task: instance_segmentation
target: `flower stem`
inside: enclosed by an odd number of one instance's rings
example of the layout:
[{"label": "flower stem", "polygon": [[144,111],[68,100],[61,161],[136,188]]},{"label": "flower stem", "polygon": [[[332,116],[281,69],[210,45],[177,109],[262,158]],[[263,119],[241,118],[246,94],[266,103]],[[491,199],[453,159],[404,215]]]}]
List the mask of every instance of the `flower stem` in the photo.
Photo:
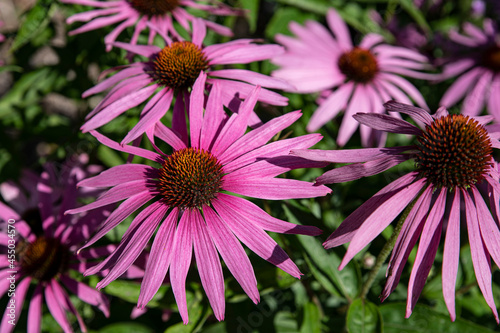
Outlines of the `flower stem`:
[{"label": "flower stem", "polygon": [[397,223],[397,224],[391,236],[382,249],[376,259],[376,262],[374,266],[371,270],[366,281],[363,284],[360,296],[361,299],[365,299],[370,289],[373,284],[378,273],[384,263],[391,252],[395,244],[404,223],[415,203],[420,195],[418,195],[412,202],[411,204],[406,207]]}]

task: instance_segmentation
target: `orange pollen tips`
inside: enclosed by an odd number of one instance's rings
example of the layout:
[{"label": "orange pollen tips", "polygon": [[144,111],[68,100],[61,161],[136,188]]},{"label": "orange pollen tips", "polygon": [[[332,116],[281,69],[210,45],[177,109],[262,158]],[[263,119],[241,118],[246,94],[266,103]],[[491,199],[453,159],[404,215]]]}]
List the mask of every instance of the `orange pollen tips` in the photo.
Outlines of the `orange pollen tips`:
[{"label": "orange pollen tips", "polygon": [[69,258],[69,250],[56,239],[48,238],[44,236],[40,236],[32,243],[27,243],[21,242],[16,249],[19,257],[22,272],[40,281],[47,281],[66,270]]},{"label": "orange pollen tips", "polygon": [[350,80],[361,83],[365,83],[371,81],[379,70],[377,61],[374,55],[368,50],[357,47],[352,49],[352,50],[341,55],[338,61],[338,66],[341,72]]},{"label": "orange pollen tips", "polygon": [[482,65],[496,72],[500,72],[500,47],[496,46],[486,50],[483,54],[482,59]]},{"label": "orange pollen tips", "polygon": [[172,11],[179,6],[179,0],[129,0],[130,5],[137,11],[141,14],[148,16],[161,15],[165,14]]},{"label": "orange pollen tips", "polygon": [[199,75],[201,71],[208,69],[208,62],[205,55],[197,45],[187,41],[181,42],[175,42],[170,45],[163,48],[159,53],[154,61],[154,78],[162,85],[170,87],[174,89],[179,88],[186,88],[192,86]]},{"label": "orange pollen tips", "polygon": [[190,208],[200,208],[204,205],[210,204],[211,200],[217,197],[222,185],[223,171],[222,166],[218,160],[210,152],[200,149],[190,147],[176,151],[164,161],[162,168],[159,171],[159,178],[158,189],[165,204],[183,209]]},{"label": "orange pollen tips", "polygon": [[487,170],[492,164],[492,149],[487,130],[473,118],[461,115],[447,115],[436,120],[429,126],[427,126],[422,136],[418,138],[420,151],[417,155],[416,160],[418,170],[422,176],[427,178],[428,182],[439,188],[445,187],[452,190],[457,187],[466,188],[482,180]]}]

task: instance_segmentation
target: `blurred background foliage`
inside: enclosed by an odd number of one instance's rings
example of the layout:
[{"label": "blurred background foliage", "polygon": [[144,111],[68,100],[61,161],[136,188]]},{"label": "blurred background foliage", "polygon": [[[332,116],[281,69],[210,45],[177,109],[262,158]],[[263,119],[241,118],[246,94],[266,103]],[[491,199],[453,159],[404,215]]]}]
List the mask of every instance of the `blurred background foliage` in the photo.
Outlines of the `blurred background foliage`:
[{"label": "blurred background foliage", "polygon": [[[363,282],[374,263],[375,258],[392,231],[391,226],[377,238],[342,271],[337,269],[346,248],[340,247],[326,251],[321,244],[326,238],[349,214],[381,188],[413,167],[410,162],[382,174],[362,180],[332,186],[333,194],[322,198],[281,202],[255,201],[273,216],[300,224],[316,225],[325,232],[319,237],[271,234],[297,264],[304,274],[299,281],[249,252],[261,293],[261,303],[254,305],[226,269],[226,321],[216,322],[194,267],[189,273],[187,286],[190,323],[186,326],[182,324],[170,287],[166,283],[149,304],[147,312],[137,318],[130,318],[139,294],[140,281],[122,280],[114,282],[102,290],[111,297],[111,317],[107,318],[74,296],[72,300],[84,318],[90,332],[112,333],[143,332],[249,332],[303,333],[326,332],[461,332],[493,332],[499,329],[477,286],[465,238],[462,247],[457,285],[457,320],[452,324],[442,297],[440,251],[417,306],[409,319],[404,318],[407,284],[415,252],[411,255],[398,287],[382,305],[378,298],[385,280],[384,265],[365,301],[359,298]],[[64,5],[52,0],[0,0],[0,19],[6,23],[1,32],[8,38],[0,47],[0,58],[6,61],[0,69],[0,182],[10,179],[16,180],[25,167],[39,172],[46,161],[60,163],[73,154],[88,153],[91,162],[109,167],[125,163],[127,156],[99,144],[92,136],[81,133],[79,129],[86,115],[103,96],[81,99],[81,93],[96,83],[103,70],[128,63],[124,51],[116,48],[106,53],[102,39],[111,29],[101,29],[72,37],[66,36],[70,28],[65,23],[65,17],[83,11],[86,7]],[[427,42],[421,48],[438,67],[441,58],[447,55],[445,35],[449,29],[458,27],[464,22],[481,23],[483,16],[471,13],[472,0],[430,1],[418,8],[412,0],[228,0],[229,5],[248,9],[245,17],[210,18],[233,28],[235,38],[257,38],[271,43],[277,33],[290,34],[287,23],[314,20],[324,23],[324,15],[329,7],[335,7],[350,27],[356,42],[368,32],[382,33],[391,44],[398,42],[387,27],[394,19],[401,26],[412,24],[427,37]],[[264,121],[298,108],[304,112],[303,117],[280,136],[296,136],[304,134],[306,125],[316,107],[314,95],[285,94],[291,100],[287,108],[259,105],[257,111]],[[140,108],[127,112],[100,130],[117,141],[137,122]],[[434,111],[449,82],[433,84],[412,80]],[[336,149],[335,138],[341,119],[338,118],[321,129],[324,139],[313,148]],[[311,182],[325,170],[295,170],[288,176]],[[130,218],[108,234],[102,242],[118,242],[129,224]],[[61,330],[46,308],[42,326],[43,332],[57,332]],[[267,74],[274,68],[268,61],[247,65],[249,69]],[[389,135],[388,146],[407,144],[410,139],[405,136]],[[500,293],[498,268],[494,267],[493,290],[498,303]],[[21,332],[26,331],[26,308],[15,330]],[[229,40],[209,32],[207,44]],[[346,148],[360,148],[360,142],[353,139]],[[93,276],[85,279],[94,287],[100,278]],[[131,37],[131,31],[125,31],[119,38],[126,41]],[[376,24],[373,14],[377,12],[382,21]],[[487,5],[484,15],[495,15]]]}]

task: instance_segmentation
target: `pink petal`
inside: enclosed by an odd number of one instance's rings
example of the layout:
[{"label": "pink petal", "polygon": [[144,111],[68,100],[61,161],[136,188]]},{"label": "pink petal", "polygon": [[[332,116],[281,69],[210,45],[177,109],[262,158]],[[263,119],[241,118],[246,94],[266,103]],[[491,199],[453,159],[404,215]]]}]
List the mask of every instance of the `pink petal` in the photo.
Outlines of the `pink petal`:
[{"label": "pink petal", "polygon": [[398,284],[405,265],[412,250],[417,242],[429,213],[432,196],[433,188],[428,186],[416,201],[414,206],[411,210],[403,225],[400,233],[398,237],[390,258],[386,273],[387,280],[383,290],[380,296],[381,301],[384,301],[395,289]]},{"label": "pink petal", "polygon": [[146,267],[138,301],[138,307],[144,308],[147,304],[154,296],[162,284],[167,273],[172,257],[173,241],[179,212],[178,208],[174,208],[160,226],[154,239]]},{"label": "pink petal", "polygon": [[189,320],[187,308],[185,285],[187,274],[190,266],[193,248],[192,243],[192,231],[191,226],[193,211],[188,209],[182,215],[175,234],[172,247],[172,258],[170,274],[170,279],[172,288],[178,308],[184,324],[187,324]]},{"label": "pink petal", "polygon": [[477,82],[475,85],[465,98],[463,102],[462,109],[462,114],[467,115],[474,116],[478,116],[481,112],[484,107],[486,95],[491,85],[493,76],[493,72],[489,71],[485,71],[481,77],[479,77]]},{"label": "pink petal", "polygon": [[266,75],[254,72],[249,70],[239,69],[223,69],[221,70],[211,71],[210,74],[212,76],[220,77],[228,79],[243,81],[256,85],[268,88],[277,89],[287,90],[294,89],[291,85],[284,80],[270,77]]},{"label": "pink petal", "polygon": [[414,106],[396,102],[397,101],[389,101],[383,105],[388,112],[397,112],[407,114],[411,116],[415,120],[422,122],[426,125],[431,125],[434,121],[431,115],[425,110]]},{"label": "pink petal", "polygon": [[219,195],[219,197],[211,202],[219,215],[232,231],[247,247],[258,255],[294,277],[298,278],[302,275],[297,267],[284,251],[270,236],[261,229],[256,227],[251,224],[246,223],[245,219],[238,212],[231,209],[227,204],[231,199],[231,196],[223,195]]},{"label": "pink petal", "polygon": [[236,211],[239,211],[240,215],[244,217],[248,222],[253,224],[258,228],[273,232],[291,234],[301,234],[305,235],[316,236],[323,232],[315,226],[299,225],[280,220],[271,216],[252,202],[242,198],[234,196],[230,196],[225,202],[226,205]]},{"label": "pink petal", "polygon": [[321,127],[336,116],[338,112],[345,108],[354,88],[354,85],[351,81],[347,83],[342,85],[329,96],[316,110],[310,120],[306,128],[308,132],[315,132]]},{"label": "pink petal", "polygon": [[339,45],[343,51],[347,51],[352,49],[352,44],[350,34],[347,26],[343,20],[337,12],[333,9],[329,9],[326,16],[327,21],[328,25],[334,34],[339,43]]},{"label": "pink petal", "polygon": [[198,77],[193,86],[192,91],[190,96],[189,109],[190,128],[190,132],[191,146],[197,149],[200,145],[200,139],[201,129],[203,121],[204,101],[204,89],[206,80],[206,76],[205,72],[201,71]]},{"label": "pink petal", "polygon": [[345,111],[343,119],[338,133],[337,140],[337,144],[342,147],[346,144],[358,127],[359,125],[352,116],[356,113],[360,111],[364,111],[369,109],[369,101],[367,98],[366,91],[363,85],[357,84],[354,89],[354,92],[351,98]]},{"label": "pink petal", "polygon": [[292,179],[274,178],[251,178],[249,179],[242,178],[224,182],[222,188],[227,191],[251,197],[272,200],[279,200],[297,198],[312,198],[326,195],[330,193],[331,189],[323,185],[317,186],[311,183]]},{"label": "pink petal", "polygon": [[343,269],[351,259],[369,243],[389,225],[403,210],[415,197],[423,187],[426,179],[420,179],[398,192],[397,197],[395,194],[378,207],[367,217],[354,235],[350,243],[347,251],[339,267],[339,270]]},{"label": "pink petal", "polygon": [[381,114],[367,113],[355,113],[352,117],[360,123],[370,127],[374,129],[392,133],[407,134],[414,135],[418,136],[422,134],[421,130],[415,126],[407,122],[388,115]]},{"label": "pink petal", "polygon": [[441,105],[448,107],[455,105],[466,93],[472,85],[474,85],[477,80],[483,73],[483,69],[479,68],[475,68],[459,77],[448,89],[443,96],[439,103]]},{"label": "pink petal", "polygon": [[491,309],[498,324],[499,319],[492,291],[492,274],[490,260],[488,251],[486,249],[481,236],[477,212],[473,200],[465,190],[461,190],[464,197],[466,212],[467,228],[469,237],[469,241],[474,269],[477,281],[480,289],[488,305]]},{"label": "pink petal", "polygon": [[217,251],[213,242],[208,232],[207,227],[203,218],[198,210],[193,210],[192,218],[190,222],[193,229],[193,239],[194,251],[199,273],[203,287],[206,293],[215,316],[219,321],[224,320],[225,305],[224,288],[224,281],[222,269]]},{"label": "pink petal", "polygon": [[32,296],[29,307],[28,314],[28,332],[33,333],[37,333],[41,332],[41,321],[42,317],[43,301],[42,287],[39,283],[35,289]]},{"label": "pink petal", "polygon": [[456,190],[449,215],[445,241],[443,254],[442,275],[442,282],[443,296],[452,321],[455,321],[456,316],[455,313],[455,290],[457,273],[459,264],[460,242],[460,192]]},{"label": "pink petal", "polygon": [[439,243],[442,230],[442,221],[446,206],[446,194],[448,190],[447,188],[442,188],[427,218],[422,231],[415,261],[412,269],[408,286],[408,291],[406,313],[406,319],[410,316],[413,309],[423,288],[433,263]]},{"label": "pink petal", "polygon": [[[17,274],[15,278],[17,283],[15,293],[9,299],[9,304],[15,303],[15,318],[11,318],[8,314],[9,314],[11,309],[7,307],[6,308],[1,321],[0,327],[1,333],[9,333],[13,331],[18,321],[21,316],[21,313],[26,296],[26,294],[29,288],[31,280],[31,277],[27,277],[22,280],[18,282],[21,277]],[[14,325],[13,325],[8,322],[13,319]]]},{"label": "pink petal", "polygon": [[324,184],[328,184],[341,183],[359,179],[377,174],[387,170],[413,157],[408,154],[403,155],[388,156],[375,160],[362,163],[357,163],[337,168],[326,172],[321,176],[316,179],[317,183]]},{"label": "pink petal", "polygon": [[418,174],[414,172],[405,175],[397,179],[378,192],[347,217],[341,224],[328,238],[322,245],[327,249],[341,245],[351,241],[361,226],[372,213],[379,207],[410,185],[414,181]]}]

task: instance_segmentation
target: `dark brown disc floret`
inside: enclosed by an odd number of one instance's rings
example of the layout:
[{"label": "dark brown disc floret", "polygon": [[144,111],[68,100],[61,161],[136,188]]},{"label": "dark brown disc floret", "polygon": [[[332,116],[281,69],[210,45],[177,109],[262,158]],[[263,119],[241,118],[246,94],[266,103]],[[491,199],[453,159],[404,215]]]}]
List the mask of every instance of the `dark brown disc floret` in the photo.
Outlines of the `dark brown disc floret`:
[{"label": "dark brown disc floret", "polygon": [[16,249],[18,253],[18,258],[23,273],[30,276],[39,281],[48,281],[53,278],[58,274],[64,272],[67,268],[69,258],[70,254],[68,250],[58,239],[50,238],[43,236],[39,236],[34,242],[30,243],[21,242]]},{"label": "dark brown disc floret", "polygon": [[176,151],[165,160],[159,172],[159,178],[158,189],[164,203],[172,207],[178,207],[182,209],[191,208],[200,208],[204,205],[208,205],[216,197],[222,186],[223,171],[222,166],[218,160],[210,152],[200,149],[190,147]]},{"label": "dark brown disc floret", "polygon": [[129,0],[130,5],[136,10],[140,13],[150,17],[156,15],[162,15],[172,11],[179,6],[180,2],[179,0]]},{"label": "dark brown disc floret", "polygon": [[352,50],[341,55],[338,61],[338,66],[341,72],[350,80],[361,83],[365,83],[372,80],[378,72],[379,69],[377,61],[374,55],[368,50],[357,47],[352,49]]},{"label": "dark brown disc floret", "polygon": [[483,66],[488,68],[496,72],[500,72],[500,47],[498,46],[494,46],[487,49],[484,52],[482,56],[481,63]]},{"label": "dark brown disc floret", "polygon": [[161,50],[154,61],[154,77],[160,84],[174,89],[191,87],[199,75],[201,71],[208,69],[208,62],[206,56],[199,47],[192,43],[187,41],[179,41],[165,47]]},{"label": "dark brown disc floret", "polygon": [[437,188],[445,187],[451,189],[458,187],[467,188],[483,179],[488,169],[492,164],[492,149],[487,130],[482,125],[472,118],[461,115],[447,115],[436,120],[429,126],[427,126],[421,137],[418,138],[420,152],[416,156],[417,169],[423,177],[427,178],[428,182]]}]

